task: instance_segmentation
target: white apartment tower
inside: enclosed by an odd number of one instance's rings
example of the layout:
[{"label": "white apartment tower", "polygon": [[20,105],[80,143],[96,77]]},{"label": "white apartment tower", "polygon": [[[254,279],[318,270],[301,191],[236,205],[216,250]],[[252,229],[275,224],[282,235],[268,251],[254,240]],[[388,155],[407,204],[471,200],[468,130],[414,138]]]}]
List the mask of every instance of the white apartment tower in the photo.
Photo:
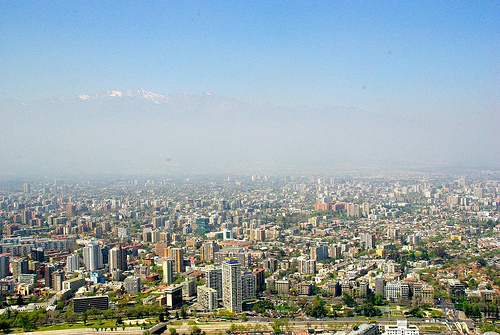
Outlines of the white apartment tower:
[{"label": "white apartment tower", "polygon": [[101,249],[98,242],[92,240],[88,245],[83,248],[83,253],[85,269],[89,271],[94,271],[98,269],[102,268],[102,264],[103,262]]},{"label": "white apartment tower", "polygon": [[76,253],[69,256],[67,256],[66,268],[68,273],[72,273],[79,269],[80,267],[80,255]]},{"label": "white apartment tower", "polygon": [[242,286],[241,269],[240,265],[236,259],[232,258],[226,258],[222,265],[222,280],[223,302],[223,306],[231,312],[242,313]]}]

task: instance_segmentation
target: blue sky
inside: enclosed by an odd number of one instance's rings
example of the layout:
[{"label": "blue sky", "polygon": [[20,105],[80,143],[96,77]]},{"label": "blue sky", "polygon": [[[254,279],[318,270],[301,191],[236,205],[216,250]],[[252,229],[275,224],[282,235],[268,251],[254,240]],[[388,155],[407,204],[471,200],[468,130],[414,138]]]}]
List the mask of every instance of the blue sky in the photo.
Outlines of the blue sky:
[{"label": "blue sky", "polygon": [[342,105],[358,107],[369,111],[405,115],[455,115],[470,116],[484,113],[499,115],[500,2],[496,1],[327,1],[190,1],[1,1],[0,9],[0,99],[11,98],[28,99],[96,92],[109,89],[141,88],[160,93],[187,93],[210,92],[239,99],[246,102],[317,106]]}]

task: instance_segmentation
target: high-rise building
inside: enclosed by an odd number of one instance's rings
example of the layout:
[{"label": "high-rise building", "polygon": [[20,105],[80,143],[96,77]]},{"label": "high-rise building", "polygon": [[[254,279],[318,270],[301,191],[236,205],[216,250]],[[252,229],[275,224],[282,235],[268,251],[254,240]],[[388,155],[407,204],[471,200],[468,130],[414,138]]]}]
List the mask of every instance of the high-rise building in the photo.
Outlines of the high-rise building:
[{"label": "high-rise building", "polygon": [[340,258],[342,254],[341,247],[338,245],[333,245],[328,248],[328,254],[330,258],[336,258],[336,259]]},{"label": "high-rise building", "polygon": [[278,268],[278,260],[275,258],[269,258],[262,261],[262,265],[264,269],[269,271],[271,272],[275,272]]},{"label": "high-rise building", "polygon": [[281,280],[277,280],[275,283],[275,287],[278,293],[281,294],[289,294],[290,290],[290,281],[287,279],[283,279]]},{"label": "high-rise building", "polygon": [[201,261],[209,262],[214,261],[215,253],[215,252],[219,251],[219,247],[217,243],[214,241],[204,241],[201,247]]},{"label": "high-rise building", "polygon": [[109,270],[111,271],[117,269],[124,271],[126,271],[127,267],[126,250],[124,249],[120,246],[114,246],[109,252]]},{"label": "high-rise building", "polygon": [[24,224],[30,224],[31,222],[32,215],[30,210],[26,209],[22,212],[21,222]]},{"label": "high-rise building", "polygon": [[242,272],[241,274],[242,288],[242,300],[250,299],[254,299],[256,296],[256,280],[255,276],[253,272]]},{"label": "high-rise building", "polygon": [[310,252],[310,258],[313,260],[319,261],[326,260],[328,257],[328,247],[325,245],[317,245],[319,246],[315,246],[311,247]]},{"label": "high-rise building", "polygon": [[175,265],[175,269],[177,273],[181,273],[185,271],[184,262],[184,256],[183,249],[179,248],[173,248],[171,249],[170,250],[170,256],[174,261]]},{"label": "high-rise building", "polygon": [[151,274],[150,270],[150,266],[145,264],[139,264],[135,266],[134,267],[134,276],[137,277],[138,277],[144,280]]},{"label": "high-rise building", "polygon": [[55,270],[52,274],[52,282],[50,287],[54,290],[59,291],[61,291],[63,288],[63,283],[65,279],[65,276],[64,271],[60,270]]},{"label": "high-rise building", "polygon": [[136,294],[141,291],[141,279],[140,277],[130,276],[131,277],[127,277],[124,281],[124,285],[125,289],[128,294]]},{"label": "high-rise building", "polygon": [[28,183],[24,183],[23,186],[23,192],[26,193],[31,193],[31,185]]},{"label": "high-rise building", "polygon": [[360,242],[363,247],[365,250],[374,249],[375,247],[375,235],[367,233],[363,234],[361,234],[360,238]]},{"label": "high-rise building", "polygon": [[193,296],[196,295],[196,282],[194,278],[192,277],[187,277],[184,282],[180,283],[182,284],[183,297],[184,297],[188,298]]},{"label": "high-rise building", "polygon": [[163,273],[163,282],[167,284],[168,285],[173,283],[174,281],[174,263],[172,259],[168,258],[164,258],[162,263]]},{"label": "high-rise building", "polygon": [[44,262],[45,260],[45,258],[44,249],[42,248],[31,249],[31,260],[40,262]]},{"label": "high-rise building", "polygon": [[166,299],[166,304],[167,308],[172,309],[182,306],[183,302],[182,291],[182,285],[178,284],[180,285],[172,285],[168,287],[165,289]]},{"label": "high-rise building", "polygon": [[78,313],[83,313],[91,308],[95,308],[99,310],[107,310],[109,307],[109,296],[92,296],[90,297],[81,297],[73,299],[73,312]]},{"label": "high-rise building", "polygon": [[375,293],[381,295],[379,296],[384,296],[385,292],[385,282],[384,278],[379,276],[375,278]]},{"label": "high-rise building", "polygon": [[397,281],[390,281],[392,282],[388,282],[385,286],[384,297],[389,300],[394,301],[398,301],[401,297],[401,282]]},{"label": "high-rise building", "polygon": [[2,279],[8,276],[10,271],[9,270],[9,256],[7,255],[0,255],[0,279]]},{"label": "high-rise building", "polygon": [[60,264],[58,263],[50,263],[45,266],[45,287],[50,288],[52,288],[53,284],[53,273],[60,268]]},{"label": "high-rise building", "polygon": [[209,218],[203,217],[201,218],[196,218],[196,222],[195,220],[196,226],[196,233],[201,235],[209,232]]},{"label": "high-rise building", "polygon": [[18,259],[14,259],[11,263],[12,269],[12,275],[14,279],[18,278],[20,274],[27,273],[28,273],[29,269],[28,266],[28,262],[26,259],[22,258],[16,258]]},{"label": "high-rise building", "polygon": [[227,258],[222,264],[222,271],[223,305],[225,308],[232,312],[241,313],[242,311],[242,288],[241,269],[240,265],[236,259],[231,258]]},{"label": "high-rise building", "polygon": [[308,259],[304,257],[300,256],[302,257],[298,257],[298,269],[300,273],[305,274],[315,274],[316,272],[316,260],[312,259]]},{"label": "high-rise building", "polygon": [[80,267],[80,255],[76,253],[73,254],[67,257],[66,268],[68,273],[72,273],[79,269]]},{"label": "high-rise building", "polygon": [[357,204],[349,203],[347,206],[347,216],[352,217],[359,218],[360,216],[360,209],[359,204]]},{"label": "high-rise building", "polygon": [[83,248],[83,254],[85,269],[89,271],[94,271],[102,268],[103,260],[101,249],[98,242],[92,240],[88,245]]},{"label": "high-rise building", "polygon": [[484,194],[483,188],[477,187],[475,188],[474,189],[474,197],[477,198],[483,198],[483,194]]},{"label": "high-rise building", "polygon": [[422,291],[421,302],[426,304],[430,304],[432,306],[434,303],[434,289],[432,286],[424,285],[421,291]]},{"label": "high-rise building", "polygon": [[264,291],[266,287],[265,282],[265,269],[261,269],[263,268],[259,269],[255,269],[253,272],[255,276],[256,285],[256,289],[259,293],[260,292]]},{"label": "high-rise building", "polygon": [[222,300],[222,268],[209,267],[205,269],[205,273],[206,285],[211,288],[216,290],[217,294],[217,298],[218,300]]},{"label": "high-rise building", "polygon": [[198,304],[202,309],[209,310],[209,311],[217,308],[217,291],[209,287],[205,286],[198,286],[197,289],[197,300]]}]

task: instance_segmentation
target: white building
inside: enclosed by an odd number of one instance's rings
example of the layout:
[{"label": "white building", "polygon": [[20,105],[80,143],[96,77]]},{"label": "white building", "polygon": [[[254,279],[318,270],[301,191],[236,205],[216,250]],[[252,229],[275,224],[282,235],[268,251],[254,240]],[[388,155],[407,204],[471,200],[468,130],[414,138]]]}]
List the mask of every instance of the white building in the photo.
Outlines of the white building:
[{"label": "white building", "polygon": [[80,267],[80,255],[75,253],[69,256],[67,256],[67,260],[66,265],[67,272],[72,273],[79,269]]},{"label": "white building", "polygon": [[385,325],[384,330],[384,335],[419,335],[419,328],[415,325],[409,325],[407,324],[407,320],[397,320],[397,324],[395,325]]},{"label": "white building", "polygon": [[102,268],[102,262],[103,264],[102,256],[102,252],[98,242],[92,240],[88,245],[83,248],[83,255],[84,259],[85,269],[89,271],[94,271]]},{"label": "white building", "polygon": [[385,284],[384,297],[389,300],[394,301],[398,301],[401,297],[401,283],[398,281],[392,281]]},{"label": "white building", "polygon": [[242,288],[241,269],[240,265],[236,259],[232,258],[227,258],[222,264],[222,282],[223,302],[223,306],[231,312],[242,313]]},{"label": "white building", "polygon": [[197,298],[198,304],[202,309],[207,310],[213,310],[217,308],[218,307],[217,302],[217,291],[209,287],[205,286],[198,286],[197,289]]}]

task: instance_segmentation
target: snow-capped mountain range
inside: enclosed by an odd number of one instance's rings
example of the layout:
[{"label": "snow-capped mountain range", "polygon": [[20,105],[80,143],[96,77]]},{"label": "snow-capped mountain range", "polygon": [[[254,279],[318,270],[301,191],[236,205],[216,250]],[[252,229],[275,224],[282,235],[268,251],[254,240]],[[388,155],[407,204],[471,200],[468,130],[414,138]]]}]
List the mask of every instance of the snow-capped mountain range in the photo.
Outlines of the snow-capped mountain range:
[{"label": "snow-capped mountain range", "polygon": [[[160,94],[141,89],[107,91],[27,101],[11,100],[0,101],[0,171],[50,171],[97,172],[155,171],[164,172],[173,170],[192,171],[254,171],[258,169],[281,171],[292,168],[317,167],[326,168],[345,165],[421,166],[447,164],[464,161],[463,157],[485,161],[497,147],[494,140],[480,135],[464,137],[459,126],[450,121],[445,123],[426,119],[414,119],[382,113],[372,113],[351,107],[336,107],[314,108],[304,106],[290,107],[244,103],[235,99],[208,93],[193,94]],[[483,127],[492,127],[495,122],[487,122]]]}]

